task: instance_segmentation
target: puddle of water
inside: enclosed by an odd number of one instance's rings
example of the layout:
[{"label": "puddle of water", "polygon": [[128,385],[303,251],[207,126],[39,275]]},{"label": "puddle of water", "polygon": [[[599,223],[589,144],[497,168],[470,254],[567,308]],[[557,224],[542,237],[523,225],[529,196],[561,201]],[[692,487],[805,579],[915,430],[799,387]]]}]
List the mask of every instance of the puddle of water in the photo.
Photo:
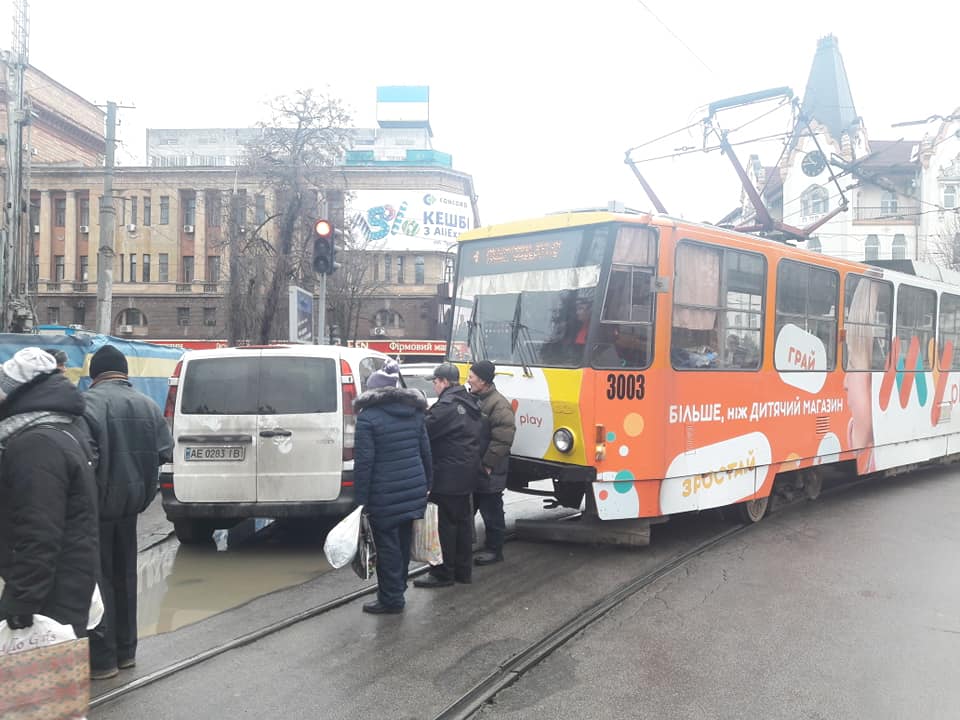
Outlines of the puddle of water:
[{"label": "puddle of water", "polygon": [[264,524],[247,521],[229,531],[218,532],[212,544],[201,546],[182,546],[172,539],[140,554],[138,565],[138,630],[140,638],[168,632],[209,617],[276,590],[300,584],[331,570],[323,555],[322,544],[315,538],[261,537],[270,533],[257,534]]}]

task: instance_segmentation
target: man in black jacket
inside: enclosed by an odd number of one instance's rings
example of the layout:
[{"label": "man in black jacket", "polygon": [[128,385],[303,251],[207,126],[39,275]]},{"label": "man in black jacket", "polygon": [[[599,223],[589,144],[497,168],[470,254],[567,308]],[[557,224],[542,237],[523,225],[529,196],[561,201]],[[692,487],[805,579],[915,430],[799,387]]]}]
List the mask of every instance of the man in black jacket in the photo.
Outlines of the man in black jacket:
[{"label": "man in black jacket", "polygon": [[134,668],[137,642],[137,516],[149,506],[157,493],[159,465],[172,460],[173,438],[160,410],[153,400],[135,390],[127,379],[128,366],[125,356],[113,346],[106,345],[95,353],[90,362],[91,389],[86,393],[86,419],[99,451],[99,465],[97,472],[100,518],[101,591],[105,610],[103,620],[91,635],[91,679],[103,679],[115,676],[119,669]]},{"label": "man in black jacket", "polygon": [[434,370],[433,379],[439,397],[426,414],[426,426],[430,442],[433,461],[433,485],[429,499],[438,505],[439,533],[443,563],[432,568],[428,575],[414,582],[414,586],[431,588],[451,586],[455,582],[470,583],[472,574],[472,544],[473,516],[471,498],[480,468],[482,426],[483,420],[479,405],[459,382],[459,369],[452,364],[444,362]]},{"label": "man in black jacket", "polygon": [[97,532],[97,498],[90,442],[81,418],[84,407],[83,397],[64,375],[56,372],[56,360],[39,348],[23,348],[0,367],[0,576],[5,583],[0,601],[0,616],[13,630],[31,626],[37,613],[73,627],[77,637],[84,637],[99,564]]}]

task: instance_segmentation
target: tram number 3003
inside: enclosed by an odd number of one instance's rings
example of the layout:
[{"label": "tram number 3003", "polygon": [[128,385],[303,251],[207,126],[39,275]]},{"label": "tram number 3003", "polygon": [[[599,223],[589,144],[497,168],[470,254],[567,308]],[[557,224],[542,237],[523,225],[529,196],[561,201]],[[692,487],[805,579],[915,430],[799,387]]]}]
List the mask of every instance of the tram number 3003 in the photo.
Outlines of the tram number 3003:
[{"label": "tram number 3003", "polygon": [[644,398],[645,392],[645,378],[643,374],[621,374],[609,373],[606,378],[608,384],[606,395],[608,399],[618,399],[639,400]]}]

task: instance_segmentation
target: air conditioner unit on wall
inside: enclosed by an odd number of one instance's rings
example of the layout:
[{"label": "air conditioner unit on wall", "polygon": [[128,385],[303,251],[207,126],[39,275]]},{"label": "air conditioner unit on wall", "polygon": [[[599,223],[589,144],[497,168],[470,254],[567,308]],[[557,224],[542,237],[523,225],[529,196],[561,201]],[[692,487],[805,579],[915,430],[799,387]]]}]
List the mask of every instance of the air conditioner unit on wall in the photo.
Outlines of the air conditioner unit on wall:
[{"label": "air conditioner unit on wall", "polygon": [[183,232],[187,234],[191,234],[195,232],[195,227],[192,225],[184,225],[183,228]]},{"label": "air conditioner unit on wall", "polygon": [[88,234],[89,232],[89,226],[85,225],[80,225],[79,228],[79,232],[82,234]]},{"label": "air conditioner unit on wall", "polygon": [[128,224],[127,228],[128,232],[132,233],[136,232],[137,228],[137,225],[133,223],[129,224]]},{"label": "air conditioner unit on wall", "polygon": [[38,225],[33,225],[32,230],[34,235],[35,234],[39,234],[40,232],[40,226]]},{"label": "air conditioner unit on wall", "polygon": [[385,336],[386,334],[386,329],[382,327],[375,327],[374,330],[373,334],[376,336]]},{"label": "air conditioner unit on wall", "polygon": [[122,334],[133,334],[133,325],[120,325],[118,328],[118,332]]}]

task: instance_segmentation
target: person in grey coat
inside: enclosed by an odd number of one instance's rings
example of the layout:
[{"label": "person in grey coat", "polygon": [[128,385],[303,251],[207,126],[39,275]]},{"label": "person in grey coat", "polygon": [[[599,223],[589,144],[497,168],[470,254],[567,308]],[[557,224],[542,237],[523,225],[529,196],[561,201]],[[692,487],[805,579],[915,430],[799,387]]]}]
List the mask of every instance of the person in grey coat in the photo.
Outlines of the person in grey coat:
[{"label": "person in grey coat", "polygon": [[473,364],[468,375],[468,384],[472,393],[477,397],[482,412],[488,423],[488,442],[483,453],[482,464],[473,498],[475,510],[480,512],[485,528],[485,551],[475,558],[475,564],[480,566],[503,561],[503,546],[506,527],[503,504],[503,492],[506,487],[510,451],[516,431],[514,411],[511,404],[497,389],[494,383],[496,367],[491,361],[484,360]]},{"label": "person in grey coat", "polygon": [[137,643],[137,518],[150,504],[158,491],[159,466],[172,460],[173,438],[159,408],[153,400],[134,389],[127,377],[128,369],[126,357],[113,346],[106,345],[94,354],[90,364],[91,388],[85,393],[86,409],[84,415],[100,454],[97,472],[101,574],[101,592],[105,609],[103,621],[90,635],[91,679],[103,679],[115,676],[119,669],[134,668]]}]

